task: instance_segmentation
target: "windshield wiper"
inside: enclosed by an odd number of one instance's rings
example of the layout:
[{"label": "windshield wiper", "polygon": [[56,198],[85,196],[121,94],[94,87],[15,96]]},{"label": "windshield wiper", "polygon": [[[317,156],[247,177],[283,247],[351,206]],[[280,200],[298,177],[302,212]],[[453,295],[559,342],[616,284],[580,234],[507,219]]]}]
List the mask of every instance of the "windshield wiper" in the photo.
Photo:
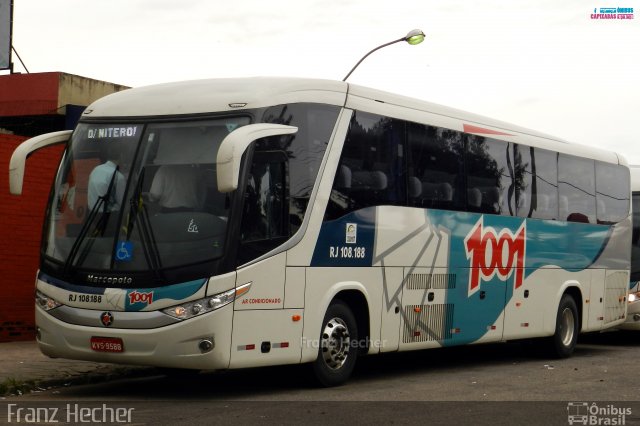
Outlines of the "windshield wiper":
[{"label": "windshield wiper", "polygon": [[161,272],[162,264],[153,230],[149,223],[148,211],[142,197],[142,189],[144,177],[144,166],[138,176],[138,181],[136,187],[132,196],[129,200],[130,209],[126,227],[126,238],[129,242],[135,223],[139,228],[140,239],[145,257],[147,263],[154,272],[157,278],[162,278]]},{"label": "windshield wiper", "polygon": [[145,205],[142,205],[142,214],[136,215],[135,219],[140,228],[139,232],[145,255],[147,261],[158,278],[162,277],[161,272],[162,264],[153,230],[149,223],[148,213]]},{"label": "windshield wiper", "polygon": [[[109,185],[105,194],[99,196],[96,202],[89,213],[78,235],[71,248],[64,265],[63,273],[67,274],[78,252],[82,243],[89,232],[91,225],[97,217],[100,210],[102,207],[102,214],[98,223],[95,229],[99,230],[101,225],[100,233],[103,237],[108,221],[108,200],[110,199],[114,186],[115,179],[119,171],[119,167],[117,165],[110,179]],[[92,245],[93,240],[86,245],[82,255],[79,260],[82,263]]]}]

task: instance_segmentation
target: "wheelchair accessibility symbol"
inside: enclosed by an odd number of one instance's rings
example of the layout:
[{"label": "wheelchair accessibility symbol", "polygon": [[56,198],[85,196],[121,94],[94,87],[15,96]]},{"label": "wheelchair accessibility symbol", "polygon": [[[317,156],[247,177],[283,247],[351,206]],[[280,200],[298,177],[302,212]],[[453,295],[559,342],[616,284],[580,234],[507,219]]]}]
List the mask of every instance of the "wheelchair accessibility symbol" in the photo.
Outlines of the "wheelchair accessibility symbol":
[{"label": "wheelchair accessibility symbol", "polygon": [[119,241],[116,248],[115,257],[117,261],[126,262],[130,262],[132,259],[133,250],[133,246],[132,242],[128,241]]}]

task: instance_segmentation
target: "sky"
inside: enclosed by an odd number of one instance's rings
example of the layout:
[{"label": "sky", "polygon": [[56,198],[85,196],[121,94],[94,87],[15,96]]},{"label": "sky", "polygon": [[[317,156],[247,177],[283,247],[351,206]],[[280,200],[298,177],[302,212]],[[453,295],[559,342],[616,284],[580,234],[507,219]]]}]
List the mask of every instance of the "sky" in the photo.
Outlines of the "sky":
[{"label": "sky", "polygon": [[[402,42],[383,48],[367,58],[349,78],[348,82],[430,101],[523,126],[577,143],[618,151],[632,164],[640,164],[640,138],[635,126],[640,122],[640,0],[482,0],[417,0],[410,2],[371,0],[14,0],[13,44],[30,72],[59,71],[130,86],[141,86],[178,80],[252,76],[288,76],[342,80],[355,63],[373,47],[402,37],[412,29],[423,29],[427,39],[415,47]],[[596,7],[634,8],[634,20],[603,20],[590,17]],[[15,70],[25,72],[14,55]]]}]

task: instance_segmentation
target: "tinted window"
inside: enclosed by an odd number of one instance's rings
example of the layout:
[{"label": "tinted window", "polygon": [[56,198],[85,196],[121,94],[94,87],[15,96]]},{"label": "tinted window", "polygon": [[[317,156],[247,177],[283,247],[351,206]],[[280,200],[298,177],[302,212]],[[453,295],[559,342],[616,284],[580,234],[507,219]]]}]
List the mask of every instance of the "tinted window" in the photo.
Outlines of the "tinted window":
[{"label": "tinted window", "polygon": [[319,104],[289,104],[266,108],[262,114],[262,122],[295,126],[299,130],[293,135],[268,137],[256,140],[251,157],[252,161],[246,181],[242,215],[241,234],[241,245],[236,263],[242,264],[258,257],[279,246],[297,231],[303,221],[323,157],[337,119],[339,107]]},{"label": "tinted window", "polygon": [[594,166],[594,161],[560,154],[558,158],[558,179],[559,201],[559,210],[560,220],[589,223],[596,223],[595,181]]},{"label": "tinted window", "polygon": [[352,118],[335,178],[330,202],[326,214],[326,219],[331,220],[353,211],[371,206],[386,205],[404,205],[406,192],[403,153],[404,123],[398,120],[357,111]]},{"label": "tinted window", "polygon": [[466,154],[467,180],[467,204],[470,211],[495,214],[510,215],[515,215],[515,176],[513,152],[513,144],[501,141],[488,139],[483,137],[469,135]]},{"label": "tinted window", "polygon": [[541,149],[524,146],[517,146],[516,152],[517,184],[517,215],[523,217],[546,219],[557,219],[558,215],[557,160],[557,153]]},{"label": "tinted window", "polygon": [[286,156],[283,152],[256,152],[255,154],[245,192],[245,197],[242,230],[242,241],[255,241],[289,236],[286,214],[287,189],[286,184]]},{"label": "tinted window", "polygon": [[409,205],[417,207],[463,210],[465,205],[465,198],[460,195],[464,192],[463,167],[463,138],[461,133],[452,130],[411,123],[408,127],[407,135],[408,143],[408,193]]},{"label": "tinted window", "polygon": [[292,136],[265,138],[256,142],[256,151],[275,152],[282,152],[287,157],[288,185],[287,197],[289,205],[288,218],[291,234],[296,232],[303,220],[322,160],[338,116],[339,108],[334,106],[318,104],[290,104],[271,107],[267,108],[264,112],[262,121],[266,123],[284,124],[298,127],[298,132]]},{"label": "tinted window", "polygon": [[596,202],[598,223],[612,224],[620,221],[627,217],[629,212],[629,171],[624,167],[612,164],[596,162]]}]

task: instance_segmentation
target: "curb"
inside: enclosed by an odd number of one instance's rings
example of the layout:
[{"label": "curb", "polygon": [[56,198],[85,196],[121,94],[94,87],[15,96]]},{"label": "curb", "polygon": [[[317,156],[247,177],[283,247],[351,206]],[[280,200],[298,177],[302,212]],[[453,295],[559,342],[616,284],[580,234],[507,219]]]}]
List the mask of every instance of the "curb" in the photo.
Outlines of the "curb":
[{"label": "curb", "polygon": [[114,380],[145,377],[161,374],[157,369],[152,367],[122,366],[114,365],[116,366],[100,366],[96,370],[80,375],[72,375],[67,377],[46,379],[16,379],[9,377],[0,383],[0,397],[15,396],[19,396],[30,393],[36,393],[59,388],[80,385],[85,385],[103,383]]}]

